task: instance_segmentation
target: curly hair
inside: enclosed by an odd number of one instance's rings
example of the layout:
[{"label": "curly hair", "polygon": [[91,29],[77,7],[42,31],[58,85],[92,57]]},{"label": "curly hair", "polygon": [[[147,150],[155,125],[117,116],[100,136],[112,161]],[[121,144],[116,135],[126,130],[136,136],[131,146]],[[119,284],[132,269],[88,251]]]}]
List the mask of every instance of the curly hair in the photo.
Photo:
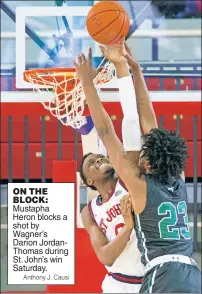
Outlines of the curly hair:
[{"label": "curly hair", "polygon": [[80,172],[79,170],[80,176],[83,182],[87,187],[91,188],[91,189],[96,191],[97,189],[93,186],[87,184],[87,180],[84,174],[83,167],[84,162],[87,157],[92,154],[94,154],[90,152],[86,154],[85,154],[82,158],[80,166]]},{"label": "curly hair", "polygon": [[184,170],[186,165],[186,160],[188,157],[188,153],[187,148],[186,141],[178,135],[173,131],[168,131],[163,128],[156,128],[151,130],[151,132],[142,136],[144,141],[142,148],[142,157],[146,157],[151,167],[152,177],[156,180],[162,183],[166,184],[170,179],[174,178],[178,178]]}]

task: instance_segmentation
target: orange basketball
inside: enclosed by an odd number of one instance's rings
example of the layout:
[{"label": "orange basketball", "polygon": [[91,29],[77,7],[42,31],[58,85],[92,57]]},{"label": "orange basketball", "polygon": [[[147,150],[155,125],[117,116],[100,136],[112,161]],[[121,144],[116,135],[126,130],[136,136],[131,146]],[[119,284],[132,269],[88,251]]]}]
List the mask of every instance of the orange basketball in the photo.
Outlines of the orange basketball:
[{"label": "orange basketball", "polygon": [[121,38],[126,36],[128,33],[130,25],[130,20],[128,15],[125,9],[121,5],[114,1],[101,1],[92,7],[87,16],[86,20],[86,24],[88,32],[92,38],[96,41],[101,44],[111,44],[118,43]]}]

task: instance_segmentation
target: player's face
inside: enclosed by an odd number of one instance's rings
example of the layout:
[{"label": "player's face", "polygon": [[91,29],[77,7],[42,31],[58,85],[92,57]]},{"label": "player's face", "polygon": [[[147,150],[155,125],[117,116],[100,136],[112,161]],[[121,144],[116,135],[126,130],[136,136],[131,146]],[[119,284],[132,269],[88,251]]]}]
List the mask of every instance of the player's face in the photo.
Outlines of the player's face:
[{"label": "player's face", "polygon": [[87,180],[88,185],[92,185],[96,186],[96,185],[109,177],[114,171],[114,169],[111,164],[108,158],[102,155],[98,154],[90,154],[85,160],[83,164],[83,168],[84,174]]}]

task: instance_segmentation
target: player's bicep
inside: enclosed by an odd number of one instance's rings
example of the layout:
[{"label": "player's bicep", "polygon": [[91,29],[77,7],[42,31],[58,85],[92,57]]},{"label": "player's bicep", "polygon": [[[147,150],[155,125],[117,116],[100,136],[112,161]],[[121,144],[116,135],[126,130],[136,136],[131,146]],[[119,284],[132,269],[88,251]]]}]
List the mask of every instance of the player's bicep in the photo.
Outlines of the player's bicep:
[{"label": "player's bicep", "polygon": [[102,248],[109,243],[106,237],[102,231],[95,222],[92,218],[90,214],[87,205],[82,211],[81,215],[83,224],[88,233],[89,234],[92,246],[97,256],[102,263],[104,263],[104,258],[102,254]]},{"label": "player's bicep", "polygon": [[158,128],[158,124],[156,120],[156,117],[153,117],[155,118],[151,118],[150,120],[147,120],[143,118],[141,120],[141,127],[144,135],[150,133],[151,130],[155,128]]},{"label": "player's bicep", "polygon": [[127,156],[128,160],[132,161],[133,162],[137,165],[138,165],[139,159],[141,152],[142,151],[127,151]]}]

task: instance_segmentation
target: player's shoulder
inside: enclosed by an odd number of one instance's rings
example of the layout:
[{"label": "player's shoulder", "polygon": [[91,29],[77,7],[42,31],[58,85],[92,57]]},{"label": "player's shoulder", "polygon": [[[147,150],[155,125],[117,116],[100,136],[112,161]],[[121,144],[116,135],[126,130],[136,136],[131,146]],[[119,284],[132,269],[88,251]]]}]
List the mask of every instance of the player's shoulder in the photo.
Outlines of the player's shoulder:
[{"label": "player's shoulder", "polygon": [[82,222],[86,230],[88,231],[91,224],[91,220],[90,215],[87,204],[82,210],[81,212],[81,216]]},{"label": "player's shoulder", "polygon": [[81,212],[81,216],[82,220],[85,219],[83,220],[90,218],[90,215],[88,203],[82,210]]}]

